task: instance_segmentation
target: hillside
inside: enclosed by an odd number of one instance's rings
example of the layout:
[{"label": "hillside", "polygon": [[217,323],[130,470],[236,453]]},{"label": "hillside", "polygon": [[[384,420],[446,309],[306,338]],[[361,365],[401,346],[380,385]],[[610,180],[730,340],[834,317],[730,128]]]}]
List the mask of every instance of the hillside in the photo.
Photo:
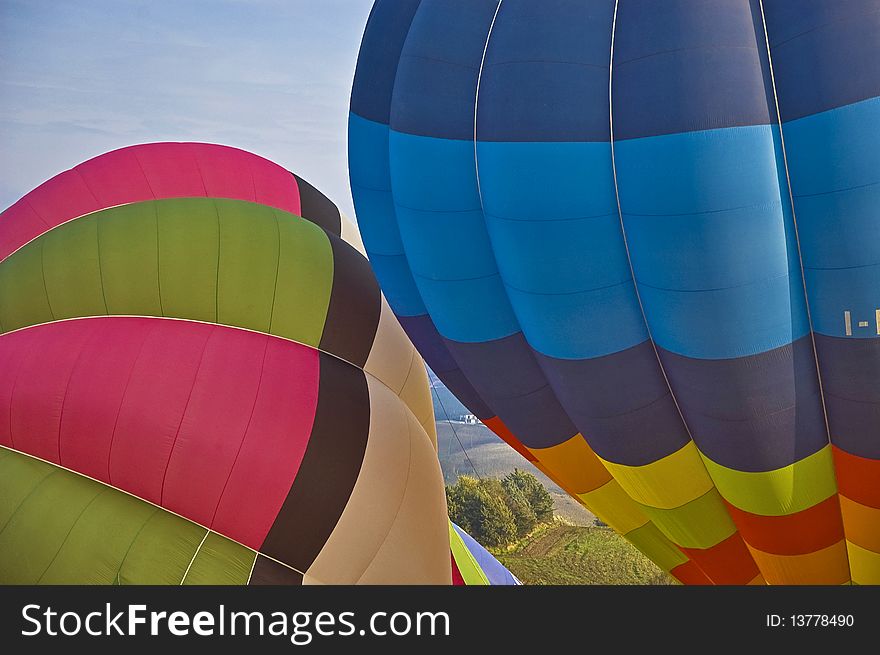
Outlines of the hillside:
[{"label": "hillside", "polygon": [[541,528],[509,552],[495,552],[496,558],[525,584],[532,585],[665,585],[674,584],[673,580],[630,544],[608,527],[576,526],[558,522]]}]

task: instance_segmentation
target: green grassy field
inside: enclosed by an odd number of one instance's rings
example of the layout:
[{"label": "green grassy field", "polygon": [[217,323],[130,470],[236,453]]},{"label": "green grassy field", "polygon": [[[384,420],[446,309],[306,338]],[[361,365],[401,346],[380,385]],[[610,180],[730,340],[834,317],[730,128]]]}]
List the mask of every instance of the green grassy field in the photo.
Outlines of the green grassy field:
[{"label": "green grassy field", "polygon": [[494,553],[498,559],[525,584],[542,585],[617,585],[674,584],[673,580],[625,540],[608,527],[568,525],[562,521],[538,529],[510,551]]}]

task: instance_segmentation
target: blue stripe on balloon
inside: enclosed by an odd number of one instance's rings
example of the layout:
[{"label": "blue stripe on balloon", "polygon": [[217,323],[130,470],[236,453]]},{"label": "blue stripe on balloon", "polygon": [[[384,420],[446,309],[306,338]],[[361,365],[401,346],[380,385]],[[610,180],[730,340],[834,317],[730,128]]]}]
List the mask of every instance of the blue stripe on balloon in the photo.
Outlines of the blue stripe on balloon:
[{"label": "blue stripe on balloon", "polygon": [[392,310],[398,315],[409,316],[424,314],[426,310],[412,276],[400,238],[391,191],[391,182],[388,161],[388,126],[351,114],[349,120],[349,169],[353,200],[361,234],[374,271]]},{"label": "blue stripe on balloon", "polygon": [[773,61],[777,94],[783,122],[792,120],[873,97],[880,93],[880,40],[880,7],[875,0],[848,0],[844,2],[830,2],[826,0],[764,0],[764,10]]},{"label": "blue stripe on balloon", "polygon": [[877,213],[880,199],[880,98],[874,98],[786,123],[784,129],[789,166],[814,328],[819,333],[830,336],[846,336],[844,312],[850,311],[852,338],[877,338],[876,310],[880,309],[880,222]]},{"label": "blue stripe on balloon", "polygon": [[426,137],[392,131],[390,136],[391,168],[395,206],[401,237],[421,295],[440,333],[448,339],[468,343],[493,340],[511,335],[519,330],[492,256],[477,190],[473,142]]},{"label": "blue stripe on balloon", "polygon": [[764,352],[787,344],[810,332],[784,173],[777,127],[768,126],[746,126],[627,140],[615,144],[619,192],[632,262],[651,332],[657,344],[670,351],[693,358],[716,359],[738,357]]}]

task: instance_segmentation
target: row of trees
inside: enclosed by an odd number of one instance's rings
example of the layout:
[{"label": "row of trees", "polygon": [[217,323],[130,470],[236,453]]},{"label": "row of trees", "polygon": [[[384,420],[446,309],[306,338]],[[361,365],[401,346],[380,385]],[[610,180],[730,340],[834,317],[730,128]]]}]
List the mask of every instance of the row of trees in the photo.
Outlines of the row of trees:
[{"label": "row of trees", "polygon": [[478,479],[462,475],[454,485],[447,485],[446,492],[450,518],[485,546],[494,547],[507,545],[531,532],[538,524],[553,520],[553,500],[549,493],[537,478],[529,472],[516,469],[502,479]]}]

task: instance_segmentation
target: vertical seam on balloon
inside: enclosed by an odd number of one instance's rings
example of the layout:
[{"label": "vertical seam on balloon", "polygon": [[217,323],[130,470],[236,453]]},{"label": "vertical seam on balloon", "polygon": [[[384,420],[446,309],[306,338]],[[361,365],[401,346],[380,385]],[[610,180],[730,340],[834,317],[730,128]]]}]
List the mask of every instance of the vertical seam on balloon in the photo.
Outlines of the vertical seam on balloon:
[{"label": "vertical seam on balloon", "polygon": [[[372,557],[357,579],[354,584],[359,584],[372,566],[388,539],[399,517],[407,495],[413,464],[413,436],[410,422],[407,413],[407,406],[401,403],[399,407],[407,428],[408,463],[406,475],[402,487],[403,491],[399,501],[393,518],[385,535],[375,551]],[[368,433],[368,443],[369,441],[369,431]]]},{"label": "vertical seam on balloon", "polygon": [[153,189],[143,166],[140,160],[137,155],[137,149],[132,149],[131,153],[140,170],[146,184],[154,200],[158,200],[158,197]]},{"label": "vertical seam on balloon", "polygon": [[108,448],[107,461],[107,483],[112,485],[111,467],[112,451],[115,441],[116,432],[122,408],[125,403],[126,396],[134,371],[141,356],[146,341],[155,328],[155,324],[149,323],[148,329],[139,347],[136,355],[133,359],[120,400],[116,414]]},{"label": "vertical seam on balloon", "polygon": [[215,323],[220,323],[219,318],[219,288],[220,266],[222,241],[220,212],[215,199],[212,199],[212,204],[214,208],[217,221],[217,251],[215,277]]},{"label": "vertical seam on balloon", "polygon": [[211,533],[211,529],[206,529],[206,532],[194,553],[178,585],[179,586],[183,585],[188,574],[209,534]]},{"label": "vertical seam on balloon", "polygon": [[267,332],[272,335],[272,329],[274,321],[274,311],[277,298],[278,281],[280,269],[281,236],[280,233],[280,220],[276,209],[273,208],[273,214],[276,230],[277,245],[276,254],[276,268],[273,289],[273,296],[270,308],[270,314]]},{"label": "vertical seam on balloon", "polygon": [[267,334],[265,338],[265,343],[260,370],[260,374],[252,405],[246,425],[239,445],[223,486],[220,493],[208,527],[213,528],[217,513],[221,504],[226,490],[247,437],[259,398],[262,387],[265,367],[270,338]]},{"label": "vertical seam on balloon", "polygon": [[160,236],[158,204],[154,200],[152,204],[154,211],[155,222],[156,244],[157,281],[157,289],[160,313],[163,317],[165,314],[162,300],[161,279],[161,268],[160,245]]},{"label": "vertical seam on balloon", "polygon": [[77,174],[83,183],[84,186],[99,206],[102,204],[96,193],[92,189],[89,185],[84,175],[80,172],[79,167],[81,165],[77,165],[71,170]]},{"label": "vertical seam on balloon", "polygon": [[47,221],[43,218],[33,205],[29,198],[30,193],[22,198],[25,203],[45,226],[51,229],[51,227]]},{"label": "vertical seam on balloon", "polygon": [[113,579],[115,583],[121,584],[121,580],[120,575],[123,567],[132,548],[137,541],[142,531],[158,512],[160,508],[154,507],[153,510],[138,529],[123,555],[116,573]]},{"label": "vertical seam on balloon", "polygon": [[[830,427],[824,391],[808,293],[794,199],[786,151],[782,120],[780,111],[767,24],[764,12],[763,0],[759,0],[758,5],[760,11],[772,91],[777,122],[779,128],[780,146],[788,196],[790,201],[792,221],[800,271],[806,311],[810,333],[810,340],[814,357],[816,375],[826,431],[827,444],[831,445]],[[839,487],[837,483],[837,472],[832,460],[831,472],[837,492],[839,506]],[[848,549],[844,547],[844,554],[851,580],[852,574]],[[844,529],[844,538],[846,533],[841,509],[841,525]]]},{"label": "vertical seam on balloon", "polygon": [[15,448],[13,432],[13,416],[14,396],[21,370],[24,365],[24,360],[23,358],[19,360],[15,375],[10,392],[9,400],[8,423],[10,444],[12,448]]},{"label": "vertical seam on balloon", "polygon": [[51,305],[51,302],[46,281],[44,263],[44,242],[40,241],[40,261],[41,277],[46,298],[47,306],[49,310],[52,321],[56,320],[56,317]]},{"label": "vertical seam on balloon", "polygon": [[477,193],[479,198],[481,210],[485,213],[480,181],[477,151],[477,128],[478,104],[480,88],[484,66],[493,29],[499,13],[503,0],[498,0],[493,17],[488,30],[480,62],[475,89],[474,106],[473,133],[473,147],[475,174]]},{"label": "vertical seam on balloon", "polygon": [[681,409],[661,360],[658,349],[653,337],[637,282],[623,218],[619,190],[615,155],[613,117],[613,99],[612,95],[613,83],[613,74],[614,44],[617,20],[619,0],[615,0],[612,24],[609,66],[608,101],[609,113],[609,128],[612,174],[615,197],[622,238],[635,294],[640,310],[648,337],[655,355],[656,361],[677,411],[690,440],[694,441],[693,436]]},{"label": "vertical seam on balloon", "polygon": [[[611,156],[612,175],[614,188],[615,198],[623,243],[633,283],[633,287],[648,337],[655,355],[656,361],[683,426],[690,440],[696,445],[691,431],[684,416],[660,357],[658,349],[653,337],[639,290],[626,234],[619,191],[615,154],[613,119],[613,74],[614,46],[618,13],[619,0],[615,0],[612,22],[609,63],[608,101],[609,117],[609,141]],[[717,488],[707,469],[701,462],[704,471],[712,483],[713,488]],[[685,554],[686,561],[694,561]],[[702,571],[698,564],[694,563],[695,567]],[[736,534],[740,533],[737,527]]]},{"label": "vertical seam on balloon", "polygon": [[106,489],[99,489],[79,513],[72,523],[65,536],[49,563],[37,579],[34,584],[40,584],[42,579],[60,555],[64,547],[77,524],[88,509],[98,498],[106,492]]},{"label": "vertical seam on balloon", "polygon": [[59,472],[56,470],[52,470],[44,475],[34,486],[28,493],[19,503],[15,509],[0,529],[0,534],[1,536],[13,519],[26,502],[48,478]]},{"label": "vertical seam on balloon", "polygon": [[199,374],[201,370],[208,344],[217,329],[216,324],[209,332],[204,342],[199,360],[181,417],[175,433],[164,469],[163,473],[162,484],[160,490],[159,505],[163,505],[164,501],[164,489],[168,472],[178,438],[184,422],[186,418],[187,413],[192,396],[198,381]]},{"label": "vertical seam on balloon", "polygon": [[199,164],[197,155],[195,151],[191,152],[194,164],[198,173],[199,178],[204,192],[206,197],[210,197],[207,188],[203,173]]},{"label": "vertical seam on balloon", "polygon": [[58,463],[61,463],[61,439],[63,423],[63,416],[71,381],[81,360],[86,349],[86,344],[91,340],[88,337],[82,345],[69,374],[62,397],[61,405],[59,415],[58,431],[57,436],[57,445]]},{"label": "vertical seam on balloon", "polygon": [[303,575],[302,571],[265,553],[259,551],[228,536],[206,527],[196,521],[170,509],[126,490],[81,472],[47,460],[32,454],[15,450],[4,445],[0,444],[0,448],[21,456],[44,463],[52,467],[52,471],[44,477],[48,477],[62,470],[76,476],[89,480],[102,486],[113,490],[182,520],[188,523],[207,530],[228,541],[238,545],[252,552],[257,552],[263,557]]},{"label": "vertical seam on balloon", "polygon": [[246,582],[245,581],[245,586],[249,586],[251,581],[257,560],[261,554],[257,551],[254,551],[254,559],[251,566]]},{"label": "vertical seam on balloon", "polygon": [[102,299],[105,309],[105,314],[109,314],[109,308],[107,303],[103,277],[103,268],[101,262],[101,251],[100,230],[102,222],[99,217],[94,217],[96,240],[97,260],[97,264],[99,276],[99,282],[101,290]]}]

